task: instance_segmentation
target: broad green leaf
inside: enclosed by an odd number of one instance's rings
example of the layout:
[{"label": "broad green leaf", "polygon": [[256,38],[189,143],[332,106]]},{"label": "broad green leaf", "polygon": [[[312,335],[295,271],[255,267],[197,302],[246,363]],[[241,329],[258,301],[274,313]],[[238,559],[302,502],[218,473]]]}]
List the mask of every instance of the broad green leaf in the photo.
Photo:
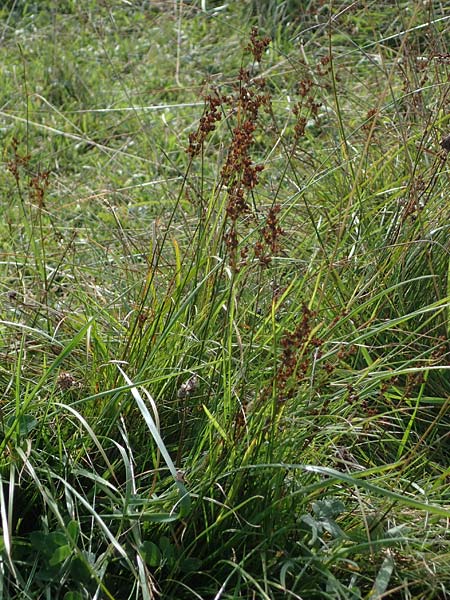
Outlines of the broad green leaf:
[{"label": "broad green leaf", "polygon": [[161,536],[159,543],[159,547],[162,555],[165,560],[170,564],[172,564],[174,557],[174,546],[166,536]]},{"label": "broad green leaf", "polygon": [[202,563],[201,559],[199,559],[195,557],[189,557],[181,561],[181,565],[180,566],[181,570],[185,573],[194,573],[198,572],[201,567]]},{"label": "broad green leaf", "polygon": [[75,545],[77,543],[79,532],[80,527],[78,522],[73,520],[68,523],[67,528],[67,533]]},{"label": "broad green leaf", "polygon": [[46,540],[47,544],[57,546],[62,546],[67,544],[67,538],[65,534],[63,532],[59,531],[55,531],[48,534],[47,533]]},{"label": "broad green leaf", "polygon": [[[91,578],[91,573],[87,564],[82,559],[80,556],[75,556],[71,562],[70,567],[70,572],[72,577],[76,580],[84,582],[88,582]],[[89,553],[82,552],[88,562],[92,563],[93,565],[95,561],[93,555],[90,561],[88,561],[89,557]]]},{"label": "broad green leaf", "polygon": [[65,545],[63,546],[59,546],[54,552],[49,561],[50,566],[54,566],[62,562],[71,555],[72,551],[70,547],[71,546]]},{"label": "broad green leaf", "polygon": [[334,498],[324,498],[326,499],[319,500],[313,503],[312,506],[313,511],[317,517],[322,518],[334,518],[338,516],[344,512],[345,506],[341,500]]},{"label": "broad green leaf", "polygon": [[38,424],[38,422],[34,416],[27,414],[17,416],[12,415],[6,420],[6,424],[9,429],[14,426],[18,427],[20,435],[28,435]]},{"label": "broad green leaf", "polygon": [[83,600],[83,597],[81,593],[75,591],[72,591],[68,592],[64,595],[63,600]]},{"label": "broad green leaf", "polygon": [[41,531],[35,531],[30,533],[29,537],[32,547],[37,551],[45,553],[48,553],[49,547],[47,540],[47,534]]},{"label": "broad green leaf", "polygon": [[144,559],[147,564],[152,567],[156,567],[160,565],[161,561],[161,553],[157,545],[152,542],[148,541],[142,544],[141,548],[141,552]]}]

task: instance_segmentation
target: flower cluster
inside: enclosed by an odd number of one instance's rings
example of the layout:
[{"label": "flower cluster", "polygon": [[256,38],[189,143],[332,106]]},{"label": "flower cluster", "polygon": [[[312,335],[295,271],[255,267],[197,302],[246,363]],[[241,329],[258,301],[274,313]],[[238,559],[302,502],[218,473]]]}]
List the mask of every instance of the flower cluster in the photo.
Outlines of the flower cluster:
[{"label": "flower cluster", "polygon": [[192,157],[198,156],[203,149],[203,145],[208,135],[215,130],[216,123],[221,120],[222,116],[220,108],[225,103],[227,99],[219,94],[215,96],[209,95],[205,96],[205,105],[206,103],[204,114],[201,118],[197,130],[189,135],[189,145],[187,150],[188,154]]},{"label": "flower cluster", "polygon": [[282,351],[277,370],[272,384],[265,389],[261,396],[262,400],[267,399],[271,394],[275,384],[277,396],[277,404],[280,405],[290,398],[294,396],[299,385],[304,379],[310,367],[312,352],[320,354],[320,348],[324,342],[321,339],[311,334],[316,313],[303,304],[301,310],[300,318],[293,332],[286,331],[280,340],[280,344]]},{"label": "flower cluster", "polygon": [[271,41],[269,37],[260,38],[258,32],[258,27],[253,27],[250,36],[250,42],[246,48],[247,51],[251,52],[256,62],[261,62],[263,52],[267,49]]},{"label": "flower cluster", "polygon": [[280,204],[276,204],[269,209],[265,224],[262,230],[262,239],[255,244],[255,254],[262,265],[267,266],[271,261],[273,256],[277,255],[281,251],[280,237],[284,235],[284,231],[279,224],[279,214],[281,210]]}]

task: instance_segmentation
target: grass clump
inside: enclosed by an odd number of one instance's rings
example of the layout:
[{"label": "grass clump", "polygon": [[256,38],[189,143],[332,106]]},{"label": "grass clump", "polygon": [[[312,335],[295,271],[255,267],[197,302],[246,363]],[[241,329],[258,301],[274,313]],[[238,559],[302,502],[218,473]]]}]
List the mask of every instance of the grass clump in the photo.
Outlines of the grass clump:
[{"label": "grass clump", "polygon": [[157,3],[116,6],[87,2],[11,4],[2,9],[2,125],[4,136],[1,217],[1,343],[0,587],[3,598],[346,598],[443,598],[450,582],[445,532],[448,516],[449,279],[448,208],[448,56],[443,45],[448,25],[439,3],[360,7],[318,2],[300,3],[305,25],[297,17],[298,2],[279,4],[280,26],[273,32],[263,18],[277,10],[274,2],[265,4]]}]

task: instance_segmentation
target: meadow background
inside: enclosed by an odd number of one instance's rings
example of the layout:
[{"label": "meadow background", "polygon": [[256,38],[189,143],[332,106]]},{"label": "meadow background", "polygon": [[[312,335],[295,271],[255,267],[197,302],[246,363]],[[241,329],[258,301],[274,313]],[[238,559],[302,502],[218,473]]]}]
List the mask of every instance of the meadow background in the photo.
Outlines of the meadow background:
[{"label": "meadow background", "polygon": [[6,599],[326,599],[444,599],[450,590],[449,349],[450,284],[449,201],[450,102],[449,5],[435,0],[383,1],[267,0],[231,1],[7,0],[0,6],[0,121],[2,144],[0,179],[0,597]]}]

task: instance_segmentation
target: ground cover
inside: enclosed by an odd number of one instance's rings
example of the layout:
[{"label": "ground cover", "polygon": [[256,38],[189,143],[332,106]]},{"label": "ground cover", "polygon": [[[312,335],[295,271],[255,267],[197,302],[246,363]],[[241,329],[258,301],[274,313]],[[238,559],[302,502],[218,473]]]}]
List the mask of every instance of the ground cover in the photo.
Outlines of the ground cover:
[{"label": "ground cover", "polygon": [[448,11],[440,2],[344,3],[256,0],[252,2],[6,2],[0,9],[2,167],[0,171],[0,436],[1,598],[344,598],[445,598],[450,584],[447,531],[450,506],[448,486],[449,320],[449,96]]}]

